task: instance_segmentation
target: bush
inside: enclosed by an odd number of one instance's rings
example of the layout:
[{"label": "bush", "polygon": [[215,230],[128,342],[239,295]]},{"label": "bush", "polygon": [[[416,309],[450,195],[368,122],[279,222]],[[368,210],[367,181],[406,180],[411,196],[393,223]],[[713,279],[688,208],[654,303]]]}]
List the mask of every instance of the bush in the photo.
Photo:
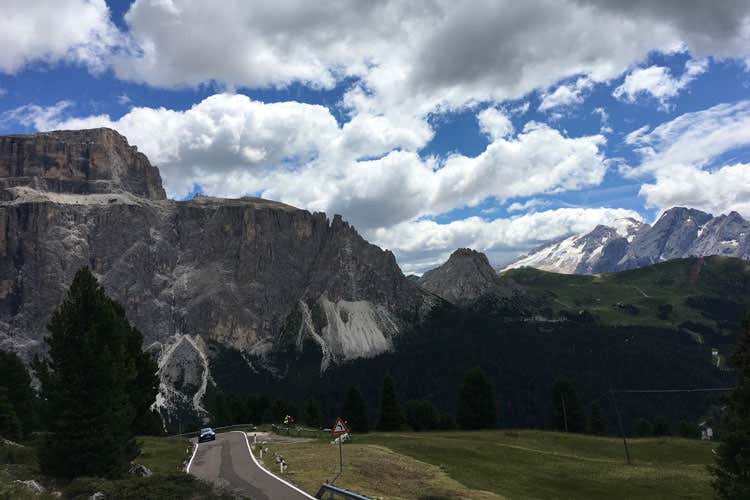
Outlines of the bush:
[{"label": "bush", "polygon": [[412,400],[406,403],[406,417],[408,425],[415,431],[432,430],[436,428],[438,424],[438,413],[433,404],[427,400]]}]

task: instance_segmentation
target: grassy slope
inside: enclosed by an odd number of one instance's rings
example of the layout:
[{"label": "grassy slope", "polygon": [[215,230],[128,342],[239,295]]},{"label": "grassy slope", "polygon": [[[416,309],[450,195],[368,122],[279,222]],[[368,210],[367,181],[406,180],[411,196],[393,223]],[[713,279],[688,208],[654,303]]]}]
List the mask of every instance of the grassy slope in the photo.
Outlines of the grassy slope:
[{"label": "grassy slope", "polygon": [[[688,297],[706,297],[747,304],[750,298],[744,295],[750,282],[750,263],[737,259],[721,257],[678,259],[638,269],[603,275],[566,275],[525,268],[507,271],[503,275],[512,278],[521,284],[547,297],[549,305],[556,311],[586,309],[607,324],[651,325],[670,328],[686,321],[700,323],[715,330],[721,329],[715,320],[700,310],[687,304]],[[659,317],[658,307],[663,304],[672,304],[673,311],[666,320]],[[640,311],[635,315],[615,306],[617,302],[635,305]]]},{"label": "grassy slope", "polygon": [[[482,431],[478,432],[376,433],[355,437],[355,443],[345,445],[345,472],[337,484],[367,494],[390,498],[421,498],[430,495],[441,495],[448,498],[608,498],[711,498],[710,480],[706,467],[712,460],[711,443],[679,439],[639,439],[629,441],[634,464],[628,467],[624,462],[622,442],[617,439],[534,431]],[[331,478],[336,470],[338,450],[326,443],[276,444],[273,449],[285,456],[290,465],[288,478],[313,492],[325,478]]]}]

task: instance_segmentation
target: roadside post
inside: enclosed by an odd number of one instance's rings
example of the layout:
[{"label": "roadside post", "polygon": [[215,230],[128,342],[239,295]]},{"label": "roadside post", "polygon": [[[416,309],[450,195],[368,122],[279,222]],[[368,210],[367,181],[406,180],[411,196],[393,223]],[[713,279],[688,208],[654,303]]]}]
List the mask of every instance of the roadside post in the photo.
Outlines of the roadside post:
[{"label": "roadside post", "polygon": [[335,478],[329,483],[332,484],[339,478],[343,471],[343,462],[342,443],[343,441],[342,436],[345,434],[349,434],[349,429],[344,421],[341,417],[338,417],[336,421],[331,430],[331,434],[334,438],[338,440],[339,448],[340,462],[340,466],[339,471]]}]

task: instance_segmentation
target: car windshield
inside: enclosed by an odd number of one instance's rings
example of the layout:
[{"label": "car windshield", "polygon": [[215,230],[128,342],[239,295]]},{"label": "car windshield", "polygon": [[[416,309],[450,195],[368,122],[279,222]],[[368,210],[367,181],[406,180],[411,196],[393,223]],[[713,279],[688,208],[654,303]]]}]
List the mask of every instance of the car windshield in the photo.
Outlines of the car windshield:
[{"label": "car windshield", "polygon": [[203,430],[202,428],[200,432],[203,433],[213,432],[211,428],[204,428]]}]

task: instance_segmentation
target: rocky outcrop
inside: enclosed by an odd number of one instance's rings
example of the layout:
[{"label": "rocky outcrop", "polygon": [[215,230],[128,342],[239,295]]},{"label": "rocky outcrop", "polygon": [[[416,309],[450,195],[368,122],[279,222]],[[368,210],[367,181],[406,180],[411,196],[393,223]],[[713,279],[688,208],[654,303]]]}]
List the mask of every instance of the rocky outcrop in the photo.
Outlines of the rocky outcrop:
[{"label": "rocky outcrop", "polygon": [[453,252],[447,261],[439,267],[425,273],[418,282],[420,286],[426,290],[435,294],[453,304],[462,306],[471,304],[481,297],[492,296],[499,298],[508,298],[520,293],[520,288],[510,279],[500,277],[490,264],[486,254],[467,248],[462,248]]},{"label": "rocky outcrop", "polygon": [[[503,270],[527,266],[554,272],[588,274],[613,272],[641,267],[676,258],[700,257],[716,255],[734,257],[750,260],[750,223],[736,212],[716,217],[699,210],[680,207],[675,207],[664,212],[653,226],[628,219],[617,221],[614,227],[598,226],[591,232],[552,242],[533,251],[508,266]],[[631,221],[627,226],[622,221]]]},{"label": "rocky outcrop", "polygon": [[109,193],[123,191],[151,199],[166,199],[158,169],[150,164],[146,156],[138,152],[136,146],[130,146],[125,138],[114,130],[102,128],[82,131],[59,131],[27,135],[16,135],[0,136],[0,187],[28,186],[44,191],[86,194],[91,193]]},{"label": "rocky outcrop", "polygon": [[[148,179],[137,180],[137,171],[158,180],[147,160],[112,131],[56,132],[23,137],[24,153],[12,148],[19,159],[11,173],[34,173],[39,182],[4,188],[0,207],[0,348],[17,350],[26,355],[42,349],[46,324],[78,269],[89,266],[109,294],[124,306],[128,317],[144,335],[145,345],[160,361],[161,389],[157,404],[164,412],[205,413],[201,400],[211,382],[212,346],[239,351],[252,368],[282,374],[278,353],[313,346],[319,351],[321,371],[336,362],[372,356],[391,349],[395,338],[408,330],[430,307],[428,296],[402,274],[392,253],[370,244],[337,215],[330,221],[324,213],[314,213],[255,197],[230,200],[206,197],[180,202],[164,199],[163,190]],[[66,159],[88,151],[77,167],[66,170],[45,167],[49,152],[63,151]],[[44,173],[54,171],[72,182],[46,183]],[[109,178],[107,192],[100,192],[100,177]]]}]

